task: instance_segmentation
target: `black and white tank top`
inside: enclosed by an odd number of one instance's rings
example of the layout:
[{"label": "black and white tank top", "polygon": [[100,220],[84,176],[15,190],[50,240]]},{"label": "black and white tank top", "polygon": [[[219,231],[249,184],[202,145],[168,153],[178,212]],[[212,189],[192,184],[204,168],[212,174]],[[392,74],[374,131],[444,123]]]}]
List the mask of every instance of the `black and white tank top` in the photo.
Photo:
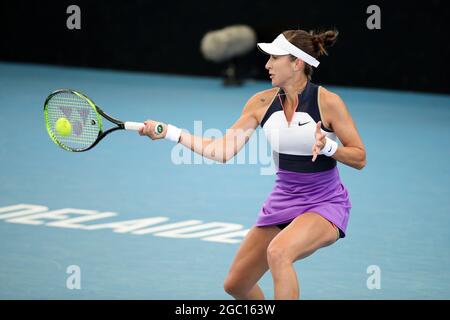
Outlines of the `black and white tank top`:
[{"label": "black and white tank top", "polygon": [[332,169],[336,166],[336,160],[330,157],[323,155],[318,155],[314,163],[312,160],[312,147],[315,142],[315,130],[317,122],[322,121],[322,125],[321,130],[330,139],[337,141],[336,133],[328,130],[323,126],[323,122],[320,115],[318,101],[318,90],[319,86],[308,81],[302,93],[298,95],[298,104],[290,124],[287,121],[283,108],[283,104],[286,96],[282,89],[279,90],[277,95],[268,109],[260,124],[272,149],[274,161],[277,167],[285,170],[299,172],[319,172]]}]

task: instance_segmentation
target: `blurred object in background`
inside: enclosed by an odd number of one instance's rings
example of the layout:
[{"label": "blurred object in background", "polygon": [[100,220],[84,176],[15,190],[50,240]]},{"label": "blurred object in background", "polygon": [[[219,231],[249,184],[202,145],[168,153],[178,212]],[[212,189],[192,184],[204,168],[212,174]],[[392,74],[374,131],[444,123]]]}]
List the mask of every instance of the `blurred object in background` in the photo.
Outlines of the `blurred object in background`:
[{"label": "blurred object in background", "polygon": [[226,62],[227,64],[224,75],[224,86],[238,86],[242,84],[242,80],[239,77],[237,62],[238,57],[245,55],[255,48],[256,42],[256,34],[251,27],[244,25],[234,25],[218,30],[207,32],[202,39],[200,49],[205,59],[218,63]]},{"label": "blurred object in background", "polygon": [[[72,2],[43,0],[10,0],[0,2],[0,61],[19,62],[132,71],[225,78],[261,80],[270,85],[265,66],[268,57],[254,49],[236,59],[231,57],[234,47],[234,40],[230,47],[227,38],[214,45],[204,47],[205,55],[198,51],[204,36],[206,45],[209,41],[205,34],[230,26],[250,26],[257,36],[257,41],[270,42],[283,31],[292,29],[315,30],[330,27],[336,27],[340,33],[338,40],[327,56],[320,59],[321,65],[314,73],[312,80],[325,85],[416,91],[450,94],[450,80],[449,73],[450,41],[446,40],[450,32],[450,5],[442,0],[427,1],[426,5],[413,1],[397,1],[379,0],[375,2],[380,9],[380,29],[369,29],[373,16],[369,8],[374,2],[364,1],[343,6],[341,1],[326,0],[305,2],[301,1],[279,0],[274,7],[274,0],[244,1],[211,1],[207,0],[187,1],[94,1],[80,0],[75,2],[80,9],[81,29],[67,29],[67,21],[71,15],[66,12]],[[226,59],[215,62],[217,52]],[[256,48],[256,43],[249,42],[247,48]],[[243,37],[248,31],[243,31],[236,34]],[[214,34],[207,36],[215,38]]]}]

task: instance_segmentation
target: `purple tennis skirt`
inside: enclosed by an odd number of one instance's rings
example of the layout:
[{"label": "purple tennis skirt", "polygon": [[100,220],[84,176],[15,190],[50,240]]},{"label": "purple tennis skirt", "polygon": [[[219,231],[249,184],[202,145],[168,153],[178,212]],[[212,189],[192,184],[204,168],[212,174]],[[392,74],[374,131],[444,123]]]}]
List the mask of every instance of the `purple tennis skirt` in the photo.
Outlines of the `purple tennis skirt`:
[{"label": "purple tennis skirt", "polygon": [[338,166],[326,171],[314,173],[301,173],[278,169],[274,188],[264,203],[258,215],[255,226],[266,226],[287,223],[304,213],[309,212],[313,212],[320,215],[337,226],[341,231],[343,238],[345,236],[350,210],[352,206],[349,197],[348,191],[342,183],[339,175]]}]

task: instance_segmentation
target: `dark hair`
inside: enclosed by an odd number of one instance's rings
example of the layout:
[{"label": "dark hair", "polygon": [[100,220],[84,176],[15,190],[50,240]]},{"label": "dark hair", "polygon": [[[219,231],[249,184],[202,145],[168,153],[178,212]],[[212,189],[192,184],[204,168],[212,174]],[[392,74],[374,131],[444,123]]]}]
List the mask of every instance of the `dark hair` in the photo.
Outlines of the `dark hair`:
[{"label": "dark hair", "polygon": [[[337,39],[339,33],[335,28],[334,30],[322,31],[312,31],[308,32],[303,30],[288,30],[283,32],[283,34],[289,42],[296,46],[310,55],[317,59],[319,57],[322,55],[328,55],[326,48],[333,46]],[[309,64],[305,63],[305,74],[310,80],[313,72],[313,68]],[[291,55],[292,62],[297,58]]]}]

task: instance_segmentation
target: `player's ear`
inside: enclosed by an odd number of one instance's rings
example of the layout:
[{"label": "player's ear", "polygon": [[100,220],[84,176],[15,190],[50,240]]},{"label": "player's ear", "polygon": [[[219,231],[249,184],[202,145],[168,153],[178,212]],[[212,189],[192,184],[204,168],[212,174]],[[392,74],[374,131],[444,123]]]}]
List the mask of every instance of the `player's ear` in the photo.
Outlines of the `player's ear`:
[{"label": "player's ear", "polygon": [[294,61],[294,71],[299,71],[303,69],[304,67],[304,63],[301,59],[297,58]]}]

